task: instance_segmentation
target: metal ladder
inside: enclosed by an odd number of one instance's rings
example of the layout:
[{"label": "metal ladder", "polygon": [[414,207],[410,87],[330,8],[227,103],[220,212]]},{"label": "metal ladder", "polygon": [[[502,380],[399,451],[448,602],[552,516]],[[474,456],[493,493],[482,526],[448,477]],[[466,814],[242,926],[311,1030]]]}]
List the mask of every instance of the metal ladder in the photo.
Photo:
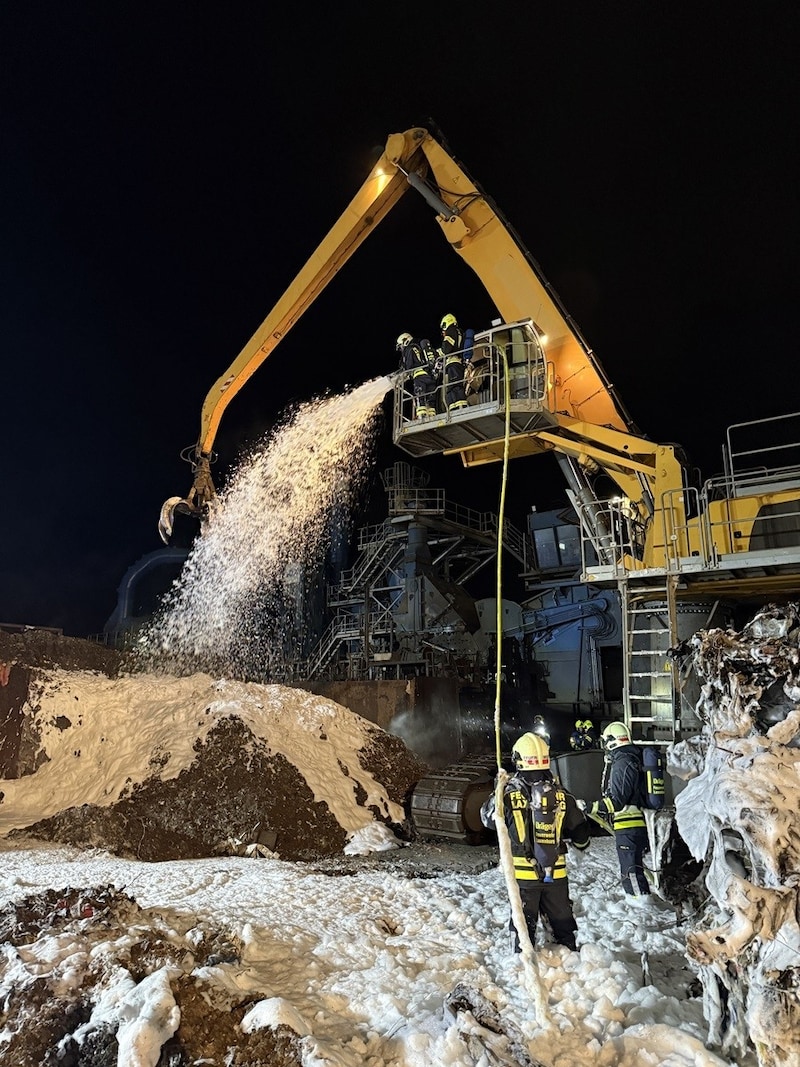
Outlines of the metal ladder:
[{"label": "metal ladder", "polygon": [[624,705],[626,722],[635,741],[658,743],[671,743],[680,737],[680,714],[676,698],[675,667],[669,656],[669,649],[678,643],[678,629],[675,590],[677,585],[677,576],[668,576],[646,584],[633,584],[626,580],[620,582],[623,632],[624,662]]}]

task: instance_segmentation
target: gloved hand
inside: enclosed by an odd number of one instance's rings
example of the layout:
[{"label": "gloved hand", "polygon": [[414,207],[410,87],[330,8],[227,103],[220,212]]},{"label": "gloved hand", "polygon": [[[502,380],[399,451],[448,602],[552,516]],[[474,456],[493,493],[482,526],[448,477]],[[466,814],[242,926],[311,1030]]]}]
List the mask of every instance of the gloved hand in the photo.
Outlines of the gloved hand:
[{"label": "gloved hand", "polygon": [[576,798],[576,802],[578,807],[581,811],[585,811],[587,806],[586,801],[580,798]]}]

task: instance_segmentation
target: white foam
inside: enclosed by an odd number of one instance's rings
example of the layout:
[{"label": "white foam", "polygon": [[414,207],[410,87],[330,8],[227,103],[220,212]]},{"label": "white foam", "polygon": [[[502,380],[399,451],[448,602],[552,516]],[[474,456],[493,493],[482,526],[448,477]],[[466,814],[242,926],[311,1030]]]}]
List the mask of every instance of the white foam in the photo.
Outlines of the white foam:
[{"label": "white foam", "polygon": [[160,617],[141,639],[142,650],[180,674],[197,670],[259,680],[268,678],[275,665],[299,656],[304,635],[302,606],[324,560],[333,534],[347,530],[374,458],[374,443],[382,412],[381,404],[393,382],[381,376],[339,395],[315,399],[298,407],[240,463],[224,491],[220,493]]}]

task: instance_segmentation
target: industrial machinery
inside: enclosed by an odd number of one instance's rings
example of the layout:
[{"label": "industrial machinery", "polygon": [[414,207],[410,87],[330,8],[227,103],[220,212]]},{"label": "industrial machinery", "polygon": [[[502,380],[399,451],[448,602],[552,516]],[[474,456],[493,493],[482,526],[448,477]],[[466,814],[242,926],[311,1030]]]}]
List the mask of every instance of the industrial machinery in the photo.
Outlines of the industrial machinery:
[{"label": "industrial machinery", "polygon": [[[477,275],[500,314],[498,321],[476,336],[471,356],[472,390],[467,407],[415,419],[410,383],[399,377],[395,391],[393,441],[410,456],[458,455],[466,467],[550,452],[556,458],[581,525],[582,580],[619,592],[623,626],[624,716],[637,741],[663,745],[695,731],[693,700],[683,693],[679,667],[670,652],[699,627],[724,624],[738,605],[797,593],[800,572],[800,413],[730,427],[723,450],[724,474],[704,482],[696,481],[676,445],[652,442],[638,430],[590,348],[538,266],[492,202],[429,129],[415,128],[389,136],[384,152],[359,191],[245,347],[209,391],[203,406],[199,439],[190,455],[195,480],[186,498],[172,497],[163,506],[158,528],[167,542],[175,510],[202,515],[215,495],[210,466],[214,440],[224,409],[352,254],[411,186],[430,207],[446,241]],[[595,490],[601,474],[617,488],[611,499]]]}]

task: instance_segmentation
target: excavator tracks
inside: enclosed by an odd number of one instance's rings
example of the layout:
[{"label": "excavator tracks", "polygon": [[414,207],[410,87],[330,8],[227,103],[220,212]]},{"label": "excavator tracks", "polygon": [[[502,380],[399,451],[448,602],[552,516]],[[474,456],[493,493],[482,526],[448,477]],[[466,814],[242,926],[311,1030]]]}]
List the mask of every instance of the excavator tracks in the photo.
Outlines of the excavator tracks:
[{"label": "excavator tracks", "polygon": [[416,784],[411,796],[411,814],[416,830],[421,838],[445,839],[471,845],[487,844],[493,839],[493,832],[484,827],[480,819],[480,808],[493,791],[497,765],[494,757],[482,756],[466,760],[434,772]]}]

